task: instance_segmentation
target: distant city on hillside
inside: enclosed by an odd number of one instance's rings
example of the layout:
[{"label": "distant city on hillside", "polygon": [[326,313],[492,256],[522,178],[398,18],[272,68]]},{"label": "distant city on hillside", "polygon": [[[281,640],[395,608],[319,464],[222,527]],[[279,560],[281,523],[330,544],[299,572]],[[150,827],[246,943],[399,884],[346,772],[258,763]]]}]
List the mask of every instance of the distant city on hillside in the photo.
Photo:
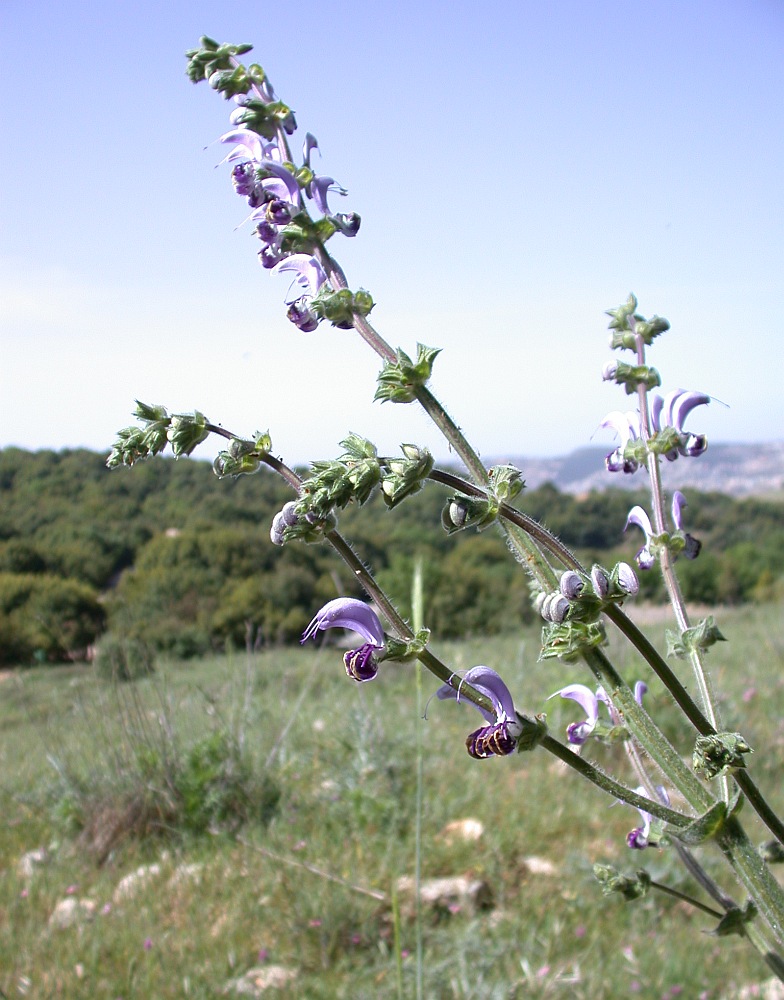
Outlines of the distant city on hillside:
[{"label": "distant city on hillside", "polygon": [[[667,489],[688,487],[705,492],[717,491],[737,497],[752,496],[768,496],[784,493],[784,441],[758,444],[711,444],[702,456],[692,459],[680,457],[672,463],[664,462],[665,485]],[[631,476],[620,473],[611,474],[606,471],[604,460],[612,445],[580,448],[565,456],[553,458],[528,458],[517,455],[495,455],[485,460],[490,464],[510,463],[522,470],[528,488],[535,488],[545,482],[552,482],[561,491],[579,495],[594,490],[613,488],[638,489],[645,487],[643,470]]]}]

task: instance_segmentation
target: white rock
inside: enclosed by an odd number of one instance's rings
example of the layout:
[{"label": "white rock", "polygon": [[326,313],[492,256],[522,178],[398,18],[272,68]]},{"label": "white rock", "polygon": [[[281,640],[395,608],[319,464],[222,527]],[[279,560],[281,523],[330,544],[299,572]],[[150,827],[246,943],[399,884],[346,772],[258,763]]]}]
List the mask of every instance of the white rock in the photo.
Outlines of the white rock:
[{"label": "white rock", "polygon": [[23,880],[29,880],[34,874],[37,868],[48,862],[48,854],[45,848],[40,848],[25,853],[19,860],[17,868],[19,878]]},{"label": "white rock", "polygon": [[81,924],[94,918],[97,904],[91,899],[78,899],[74,897],[66,897],[57,904],[49,919],[49,926],[56,929],[63,929],[76,924]]},{"label": "white rock", "polygon": [[261,996],[266,990],[283,988],[296,979],[297,975],[295,971],[279,965],[268,965],[251,969],[239,978],[228,982],[223,991],[224,995],[232,992],[238,995],[256,997]]},{"label": "white rock", "polygon": [[[489,908],[492,902],[492,889],[487,882],[461,875],[449,877],[429,879],[421,882],[419,895],[422,904],[440,910],[461,909],[465,907],[475,911]],[[416,880],[409,876],[402,876],[397,883],[398,893],[407,901],[406,912],[410,911],[416,892]]]},{"label": "white rock", "polygon": [[187,864],[183,863],[176,868],[169,881],[169,886],[174,887],[188,881],[198,884],[201,880],[202,864],[196,863]]},{"label": "white rock", "polygon": [[524,863],[529,873],[534,875],[553,876],[558,875],[558,870],[555,864],[548,859],[535,856],[529,856],[524,858]]},{"label": "white rock", "polygon": [[725,996],[724,1000],[784,1000],[784,983],[777,979],[772,978],[758,984],[751,984],[741,988],[738,992]]},{"label": "white rock", "polygon": [[447,823],[440,833],[441,838],[449,842],[453,842],[459,840],[470,842],[476,841],[480,839],[484,832],[484,827],[480,820],[471,817],[457,820]]},{"label": "white rock", "polygon": [[140,866],[135,872],[131,873],[120,880],[113,894],[113,903],[119,904],[133,898],[139,890],[160,874],[160,865],[156,863],[148,866]]}]

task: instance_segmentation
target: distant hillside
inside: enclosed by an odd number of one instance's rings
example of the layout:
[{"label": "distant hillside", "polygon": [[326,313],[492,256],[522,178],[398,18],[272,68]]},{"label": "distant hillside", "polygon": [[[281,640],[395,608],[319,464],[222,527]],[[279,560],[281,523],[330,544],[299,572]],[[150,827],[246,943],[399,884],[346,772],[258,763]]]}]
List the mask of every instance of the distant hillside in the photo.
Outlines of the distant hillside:
[{"label": "distant hillside", "polygon": [[[784,442],[759,444],[711,444],[706,453],[697,459],[680,458],[672,463],[664,463],[667,488],[691,488],[706,492],[719,492],[736,497],[784,495]],[[528,487],[534,489],[545,482],[553,482],[561,491],[579,495],[586,492],[611,488],[644,489],[644,471],[634,475],[608,474],[603,460],[612,447],[605,445],[578,449],[567,455],[555,458],[528,458],[517,456],[494,456],[492,463],[510,462],[522,470]]]}]

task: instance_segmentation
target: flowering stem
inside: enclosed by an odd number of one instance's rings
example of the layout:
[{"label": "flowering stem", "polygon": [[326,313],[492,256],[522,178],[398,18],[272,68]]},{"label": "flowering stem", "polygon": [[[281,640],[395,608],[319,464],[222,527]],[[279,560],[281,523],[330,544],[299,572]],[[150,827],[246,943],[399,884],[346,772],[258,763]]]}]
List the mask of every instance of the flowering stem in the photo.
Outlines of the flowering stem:
[{"label": "flowering stem", "polygon": [[[641,433],[646,444],[648,458],[647,465],[651,494],[653,523],[655,534],[661,534],[667,530],[664,508],[664,502],[658,454],[650,449],[649,444],[652,434],[651,420],[648,404],[648,388],[642,381],[637,388]],[[660,567],[679,630],[683,634],[691,627],[670,551],[664,546],[660,553]],[[691,649],[689,656],[702,702],[703,712],[715,731],[721,727],[714,699],[699,650]],[[645,345],[641,335],[635,334],[638,366],[645,366]],[[724,800],[729,802],[729,786],[726,778],[722,777],[721,782]]]}]

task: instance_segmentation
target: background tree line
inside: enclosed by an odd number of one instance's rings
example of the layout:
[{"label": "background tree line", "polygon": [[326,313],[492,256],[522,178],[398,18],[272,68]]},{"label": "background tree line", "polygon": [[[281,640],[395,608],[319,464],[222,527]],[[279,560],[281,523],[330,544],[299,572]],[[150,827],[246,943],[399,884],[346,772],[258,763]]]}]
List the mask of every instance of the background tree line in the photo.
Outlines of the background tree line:
[{"label": "background tree line", "polygon": [[[103,634],[144,643],[147,648],[186,657],[233,645],[295,642],[317,607],[338,594],[357,593],[355,584],[328,546],[292,544],[280,549],[269,541],[270,520],[291,494],[279,478],[265,472],[235,480],[217,480],[207,462],[158,458],[109,473],[104,455],[85,450],[28,452],[12,448],[0,450],[0,663],[32,663],[80,655]],[[499,535],[492,530],[447,536],[440,528],[440,512],[448,492],[434,484],[390,514],[377,500],[342,514],[341,526],[398,604],[407,613],[412,567],[418,557],[424,560],[427,624],[447,638],[500,632],[532,617],[527,578],[512,562]],[[704,543],[699,559],[678,563],[687,600],[713,604],[769,599],[784,593],[784,520],[780,501],[688,493],[688,529]],[[610,490],[577,498],[547,484],[518,498],[521,509],[544,522],[587,563],[631,560],[642,540],[638,532],[622,532],[631,504],[646,503],[645,495]],[[655,600],[662,594],[656,573],[641,574],[643,596]]]}]

